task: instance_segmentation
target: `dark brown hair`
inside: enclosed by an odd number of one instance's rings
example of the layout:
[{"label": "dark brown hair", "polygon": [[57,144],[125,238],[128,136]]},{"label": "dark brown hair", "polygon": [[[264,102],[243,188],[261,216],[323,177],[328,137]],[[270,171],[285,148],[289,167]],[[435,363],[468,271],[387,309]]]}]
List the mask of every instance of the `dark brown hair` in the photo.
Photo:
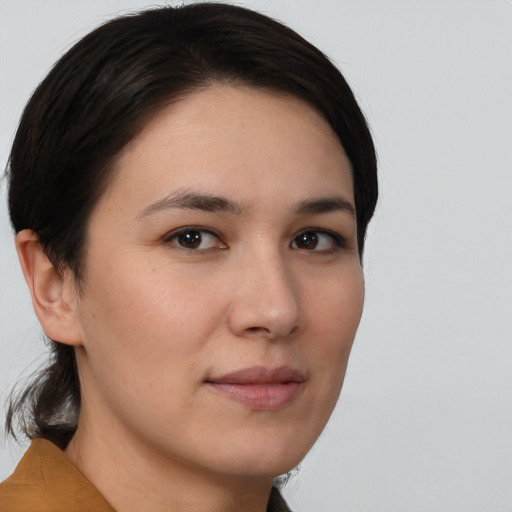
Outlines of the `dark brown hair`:
[{"label": "dark brown hair", "polygon": [[[163,7],[118,18],[104,24],[83,38],[62,57],[35,91],[23,113],[11,151],[8,167],[10,216],[15,232],[29,228],[36,233],[42,246],[56,269],[71,268],[79,285],[82,278],[82,253],[88,218],[98,199],[108,184],[116,157],[122,149],[163,106],[212,83],[223,82],[267,89],[296,96],[317,109],[328,121],[337,135],[352,165],[359,251],[362,256],[367,225],[373,214],[377,199],[376,155],[369,129],[349,87],[341,74],[326,56],[296,33],[273,19],[244,8],[218,3],[202,3],[179,7]],[[73,347],[51,340],[52,362],[9,406],[6,431],[16,435],[15,417],[19,420],[18,427],[30,437],[44,437],[64,448],[76,430],[80,406],[80,388]]]}]

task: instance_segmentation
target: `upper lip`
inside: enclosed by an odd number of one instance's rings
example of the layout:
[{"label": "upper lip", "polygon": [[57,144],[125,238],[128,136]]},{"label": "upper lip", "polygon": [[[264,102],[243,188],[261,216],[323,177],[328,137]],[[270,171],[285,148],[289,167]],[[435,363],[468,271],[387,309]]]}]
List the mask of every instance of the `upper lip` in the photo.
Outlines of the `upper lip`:
[{"label": "upper lip", "polygon": [[300,371],[289,366],[284,366],[276,368],[269,368],[262,366],[253,366],[232,372],[221,376],[208,379],[209,383],[230,384],[269,384],[293,382],[302,382],[306,379]]}]

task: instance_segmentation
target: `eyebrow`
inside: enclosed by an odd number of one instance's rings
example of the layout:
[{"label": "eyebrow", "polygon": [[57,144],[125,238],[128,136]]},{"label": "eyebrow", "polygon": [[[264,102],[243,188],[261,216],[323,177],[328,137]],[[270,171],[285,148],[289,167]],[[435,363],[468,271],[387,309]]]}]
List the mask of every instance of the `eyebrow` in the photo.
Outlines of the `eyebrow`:
[{"label": "eyebrow", "polygon": [[332,196],[330,197],[316,198],[308,199],[300,203],[296,210],[296,214],[320,214],[338,211],[343,211],[355,216],[355,209],[351,202],[340,196]]},{"label": "eyebrow", "polygon": [[205,193],[200,193],[189,191],[182,191],[162,199],[144,208],[139,217],[146,217],[159,212],[171,209],[196,209],[209,212],[217,212],[240,213],[242,209],[241,204],[226,198]]},{"label": "eyebrow", "polygon": [[[195,209],[210,212],[224,212],[238,214],[242,213],[243,207],[240,203],[227,198],[206,193],[190,191],[180,191],[176,193],[155,202],[144,208],[138,217],[143,218],[164,211],[172,209]],[[340,196],[329,196],[331,197],[312,198],[302,201],[297,207],[295,211],[297,215],[318,214],[343,211],[355,216],[355,209],[351,202]]]}]

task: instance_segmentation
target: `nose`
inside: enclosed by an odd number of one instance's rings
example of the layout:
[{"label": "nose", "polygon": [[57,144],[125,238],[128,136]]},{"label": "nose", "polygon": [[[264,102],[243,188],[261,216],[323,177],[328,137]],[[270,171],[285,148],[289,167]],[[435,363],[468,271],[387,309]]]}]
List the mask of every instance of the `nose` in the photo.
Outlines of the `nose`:
[{"label": "nose", "polygon": [[236,278],[228,320],[231,331],[238,336],[249,338],[263,338],[271,340],[275,340],[288,337],[301,329],[304,321],[304,316],[299,303],[298,287],[283,259],[275,255],[273,257],[261,258],[239,263],[239,270],[236,274]]}]

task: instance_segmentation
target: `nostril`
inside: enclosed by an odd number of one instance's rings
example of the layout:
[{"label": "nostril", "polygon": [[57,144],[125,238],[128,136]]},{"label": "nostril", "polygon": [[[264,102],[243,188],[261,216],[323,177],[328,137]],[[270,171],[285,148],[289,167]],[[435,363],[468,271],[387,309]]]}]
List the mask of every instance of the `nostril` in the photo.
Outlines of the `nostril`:
[{"label": "nostril", "polygon": [[269,329],[262,327],[249,327],[247,330],[247,331],[252,332],[260,332],[258,331],[270,332]]},{"label": "nostril", "polygon": [[293,333],[294,337],[301,329],[303,313],[299,305],[298,298],[294,291],[294,287],[288,283],[283,283],[283,279],[260,280],[255,287],[253,281],[241,289],[241,293],[233,299],[228,312],[228,323],[231,330],[238,336],[254,339],[261,337],[271,340],[287,338]]}]

